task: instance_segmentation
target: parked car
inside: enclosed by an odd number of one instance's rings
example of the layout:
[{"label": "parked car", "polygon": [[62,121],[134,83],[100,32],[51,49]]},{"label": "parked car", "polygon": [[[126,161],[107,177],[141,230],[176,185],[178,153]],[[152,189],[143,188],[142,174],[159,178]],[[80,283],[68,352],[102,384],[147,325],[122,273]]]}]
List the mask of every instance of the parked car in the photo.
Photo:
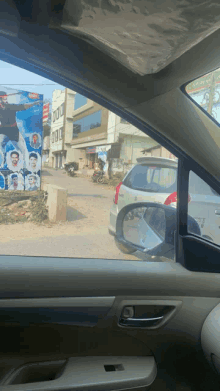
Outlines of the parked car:
[{"label": "parked car", "polygon": [[[116,232],[116,222],[118,214],[123,207],[136,202],[153,202],[175,207],[177,206],[177,170],[178,164],[177,160],[158,157],[144,157],[137,159],[137,163],[125,176],[122,182],[116,187],[116,191],[110,213],[109,233],[115,236]],[[207,239],[218,243],[220,234],[216,229],[216,219],[219,219],[219,227],[220,225],[220,209],[218,214],[218,208],[220,208],[220,198],[213,189],[195,174],[191,172],[192,177],[190,177],[188,213],[197,221],[200,227],[203,237]]]}]

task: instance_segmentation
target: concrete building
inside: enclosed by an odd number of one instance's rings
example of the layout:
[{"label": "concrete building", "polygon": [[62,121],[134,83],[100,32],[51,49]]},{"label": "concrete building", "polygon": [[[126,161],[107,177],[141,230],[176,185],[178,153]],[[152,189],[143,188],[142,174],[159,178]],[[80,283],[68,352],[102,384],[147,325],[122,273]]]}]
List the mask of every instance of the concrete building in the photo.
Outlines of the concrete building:
[{"label": "concrete building", "polygon": [[121,118],[93,101],[69,89],[62,90],[55,90],[53,94],[52,111],[52,124],[50,150],[49,158],[50,166],[57,168],[61,168],[64,163],[74,161],[79,164],[79,170],[88,175],[92,175],[94,169],[98,169],[100,160],[103,162],[104,171],[108,174],[119,172],[126,172],[135,164],[138,157],[143,157],[143,151],[154,149],[160,147],[155,141]]},{"label": "concrete building", "polygon": [[53,94],[52,103],[52,112],[51,133],[50,142],[49,163],[50,167],[57,168],[61,168],[64,163],[67,162],[74,161],[74,154],[70,144],[69,135],[71,133],[73,124],[73,117],[75,92],[67,88],[64,90],[54,90]]},{"label": "concrete building", "polygon": [[111,112],[109,113],[108,130],[108,141],[112,146],[108,156],[108,160],[111,167],[112,173],[121,172],[127,172],[137,161],[136,159],[139,157],[143,157],[143,151],[147,148],[154,148],[158,143],[138,129],[129,123],[118,116]]},{"label": "concrete building", "polygon": [[143,156],[143,149],[155,146],[156,142],[135,127],[124,121],[118,116],[94,102],[76,93],[75,99],[71,145],[74,152],[74,159],[79,162],[79,168],[92,173],[94,169],[98,168],[99,158],[105,162],[104,170],[107,174],[109,171],[109,163],[111,160],[111,168],[114,171],[123,171],[129,169],[136,161],[137,157]]},{"label": "concrete building", "polygon": [[49,156],[50,146],[50,136],[45,136],[43,140],[42,157],[42,165],[43,167],[47,165],[48,165],[49,161],[48,163]]},{"label": "concrete building", "polygon": [[102,150],[108,148],[108,110],[94,102],[79,94],[76,94],[75,99],[72,133],[68,135],[71,139],[70,143],[74,152],[74,158],[79,164],[79,169],[90,170],[91,172],[98,167],[99,154],[103,152]]}]

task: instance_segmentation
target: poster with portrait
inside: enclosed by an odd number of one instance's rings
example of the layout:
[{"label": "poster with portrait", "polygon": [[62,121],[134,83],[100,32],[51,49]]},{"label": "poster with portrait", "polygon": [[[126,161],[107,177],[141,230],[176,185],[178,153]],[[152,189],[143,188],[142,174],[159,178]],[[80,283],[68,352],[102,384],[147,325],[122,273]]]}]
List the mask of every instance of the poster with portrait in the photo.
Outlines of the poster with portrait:
[{"label": "poster with portrait", "polygon": [[12,191],[13,190],[17,191],[18,190],[24,190],[24,179],[22,175],[22,174],[16,172],[9,175],[8,180],[8,190]]},{"label": "poster with portrait", "polygon": [[11,190],[36,190],[40,189],[41,177],[41,161],[42,151],[43,129],[42,116],[43,118],[43,95],[20,90],[16,90],[4,87],[0,87],[0,189]]}]

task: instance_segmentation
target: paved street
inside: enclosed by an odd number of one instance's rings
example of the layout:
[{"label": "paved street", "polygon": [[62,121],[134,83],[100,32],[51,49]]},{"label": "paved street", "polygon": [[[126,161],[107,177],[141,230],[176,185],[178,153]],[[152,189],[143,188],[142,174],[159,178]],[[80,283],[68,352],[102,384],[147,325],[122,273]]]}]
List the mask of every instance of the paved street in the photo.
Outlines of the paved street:
[{"label": "paved street", "polygon": [[47,169],[43,171],[43,183],[51,183],[68,189],[68,209],[67,213],[68,221],[64,223],[52,224],[48,226],[37,226],[31,222],[4,226],[0,226],[1,232],[1,254],[10,255],[44,256],[67,257],[120,259],[125,259],[138,260],[134,256],[121,253],[115,245],[113,237],[109,235],[108,230],[110,208],[113,202],[114,190],[104,185],[98,185],[91,182],[89,178],[74,177],[72,178],[61,170]]}]

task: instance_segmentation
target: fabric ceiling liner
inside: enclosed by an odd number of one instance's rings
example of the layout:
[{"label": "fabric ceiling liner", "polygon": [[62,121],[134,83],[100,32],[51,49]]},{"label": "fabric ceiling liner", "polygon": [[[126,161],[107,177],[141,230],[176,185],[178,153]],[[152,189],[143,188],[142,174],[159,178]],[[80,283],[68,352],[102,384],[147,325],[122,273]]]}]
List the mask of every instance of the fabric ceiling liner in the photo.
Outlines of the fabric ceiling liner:
[{"label": "fabric ceiling liner", "polygon": [[63,12],[62,22],[60,28],[85,40],[103,52],[109,55],[126,67],[141,76],[158,72],[205,38],[220,28],[220,2],[207,0],[129,0],[66,0]]}]

